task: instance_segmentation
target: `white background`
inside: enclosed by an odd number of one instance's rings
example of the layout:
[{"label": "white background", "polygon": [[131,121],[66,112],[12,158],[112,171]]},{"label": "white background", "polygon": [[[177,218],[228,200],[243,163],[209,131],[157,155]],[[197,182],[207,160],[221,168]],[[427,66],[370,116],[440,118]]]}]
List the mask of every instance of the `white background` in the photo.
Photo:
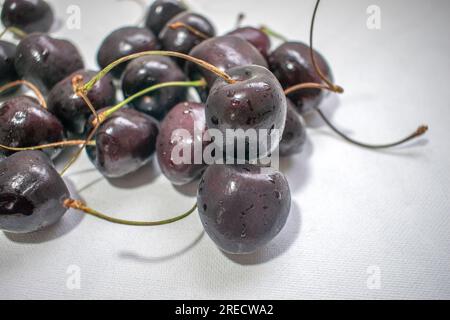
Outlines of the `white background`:
[{"label": "white background", "polygon": [[[337,82],[347,90],[343,96],[330,98],[323,107],[340,127],[362,140],[377,142],[390,141],[409,133],[421,123],[431,126],[426,138],[410,146],[382,152],[369,151],[344,143],[313,118],[306,152],[283,162],[283,170],[289,178],[293,195],[292,211],[286,227],[270,245],[254,255],[239,257],[230,257],[220,252],[203,232],[197,213],[176,224],[155,228],[135,228],[114,225],[71,211],[53,228],[30,235],[0,235],[0,298],[75,298],[86,299],[101,298],[169,299],[176,298],[212,299],[403,298],[450,298],[450,140],[449,37],[450,1],[438,1],[349,1],[322,1],[317,20],[315,43],[331,64]],[[117,181],[108,181],[101,177],[84,155],[65,178],[81,197],[97,209],[122,217],[146,220],[172,216],[190,208],[195,200],[195,186],[175,188],[151,165],[131,177]],[[102,39],[114,28],[135,23],[143,12],[139,4],[132,1],[51,0],[61,22],[56,35],[72,39],[80,48],[89,67],[96,68],[95,55]],[[306,41],[314,1],[232,0],[191,0],[190,4],[193,9],[211,18],[221,33],[232,29],[239,11],[248,14],[244,24],[268,24],[290,38]],[[68,30],[66,26],[66,9],[71,3],[81,7],[81,30]],[[366,7],[376,3],[381,9],[381,30],[368,30]],[[72,290],[66,286],[70,272],[78,268],[81,275],[81,290]],[[379,273],[379,290],[369,285],[374,278],[374,271]]]}]

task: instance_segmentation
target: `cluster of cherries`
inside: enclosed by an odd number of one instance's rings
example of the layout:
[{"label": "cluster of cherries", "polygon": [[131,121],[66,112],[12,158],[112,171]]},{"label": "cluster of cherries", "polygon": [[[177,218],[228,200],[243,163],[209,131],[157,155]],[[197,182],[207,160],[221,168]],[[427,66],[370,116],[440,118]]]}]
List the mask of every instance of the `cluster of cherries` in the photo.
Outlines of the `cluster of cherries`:
[{"label": "cluster of cherries", "polygon": [[[198,209],[205,230],[216,244],[224,251],[237,254],[253,252],[273,239],[284,226],[290,211],[291,197],[288,183],[282,172],[252,164],[233,165],[177,164],[172,160],[172,151],[181,145],[193,149],[194,141],[202,141],[206,129],[216,129],[225,133],[225,129],[276,129],[283,133],[278,146],[282,157],[301,152],[307,138],[302,114],[316,111],[333,130],[351,142],[373,148],[394,146],[423,134],[427,127],[421,127],[410,136],[395,143],[383,145],[362,144],[344,135],[325,118],[319,107],[326,91],[342,93],[342,88],[334,85],[331,70],[324,58],[312,48],[312,27],[310,44],[285,41],[271,52],[271,38],[275,33],[265,28],[239,27],[223,36],[217,36],[213,24],[202,15],[190,11],[181,0],[157,0],[150,6],[144,27],[128,26],[115,30],[105,38],[99,49],[97,58],[101,71],[86,70],[78,49],[69,41],[54,38],[48,34],[54,18],[51,7],[44,0],[5,0],[1,15],[2,22],[6,29],[21,39],[18,45],[0,40],[0,94],[13,95],[19,85],[29,86],[36,94],[37,99],[23,95],[10,96],[0,107],[0,229],[7,232],[30,233],[55,224],[71,207],[111,222],[141,226],[161,225],[178,221]],[[196,205],[186,213],[164,221],[142,222],[117,219],[93,210],[81,202],[71,199],[68,189],[52,162],[64,146],[81,146],[64,172],[84,148],[91,161],[105,177],[116,178],[126,176],[147,164],[155,154],[163,174],[175,185],[184,185],[200,178]],[[188,101],[188,87],[196,87],[201,102]],[[173,132],[179,129],[186,129],[194,138],[174,137]],[[124,101],[116,101],[116,83],[121,85]],[[215,141],[203,142],[214,145]]]}]

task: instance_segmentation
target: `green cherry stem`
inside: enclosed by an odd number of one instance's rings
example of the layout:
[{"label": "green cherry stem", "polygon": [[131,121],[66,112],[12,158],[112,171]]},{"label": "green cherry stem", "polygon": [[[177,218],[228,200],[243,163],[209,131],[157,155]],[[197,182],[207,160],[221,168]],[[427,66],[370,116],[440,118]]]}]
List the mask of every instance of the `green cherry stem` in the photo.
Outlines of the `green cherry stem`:
[{"label": "green cherry stem", "polygon": [[268,27],[269,26],[262,25],[259,29],[267,35],[274,38],[279,40],[283,42],[288,42],[288,39],[281,34]]},{"label": "green cherry stem", "polygon": [[183,59],[196,64],[205,69],[212,72],[226,81],[231,84],[236,82],[236,80],[232,79],[229,75],[217,67],[207,62],[185,54],[177,52],[169,51],[147,51],[129,55],[121,58],[113,62],[107,66],[89,81],[85,85],[81,86],[81,85],[76,88],[76,91],[86,93],[90,91],[94,85],[114,68],[121,64],[140,57],[153,55],[173,57]]},{"label": "green cherry stem", "polygon": [[21,39],[25,38],[28,34],[23,31],[20,29],[16,27],[6,27],[0,34],[0,40],[7,32],[11,32],[12,34],[20,39]]},{"label": "green cherry stem", "polygon": [[64,205],[66,208],[70,208],[81,211],[85,213],[100,219],[105,220],[112,223],[131,226],[157,226],[169,224],[179,221],[187,217],[193,213],[197,208],[197,203],[191,209],[184,213],[175,217],[169,219],[157,221],[148,222],[140,221],[133,221],[115,218],[104,214],[97,211],[91,208],[86,206],[83,202],[77,200],[69,199],[64,200]]},{"label": "green cherry stem", "polygon": [[[160,83],[149,87],[138,92],[134,94],[112,107],[98,114],[98,121],[101,123],[113,114],[134,100],[140,97],[149,93],[163,88],[170,87],[202,87],[206,86],[206,81],[203,79],[195,81],[179,81]],[[97,119],[94,119],[92,124],[94,125],[97,123]]]},{"label": "green cherry stem", "polygon": [[[63,147],[73,146],[77,146],[81,145],[85,143],[85,140],[66,140],[68,141],[63,141],[46,144],[36,146],[26,147],[12,147],[0,144],[0,149],[4,149],[10,151],[21,151],[40,150],[52,148]],[[95,146],[95,141],[90,141],[86,144],[90,146]]]}]

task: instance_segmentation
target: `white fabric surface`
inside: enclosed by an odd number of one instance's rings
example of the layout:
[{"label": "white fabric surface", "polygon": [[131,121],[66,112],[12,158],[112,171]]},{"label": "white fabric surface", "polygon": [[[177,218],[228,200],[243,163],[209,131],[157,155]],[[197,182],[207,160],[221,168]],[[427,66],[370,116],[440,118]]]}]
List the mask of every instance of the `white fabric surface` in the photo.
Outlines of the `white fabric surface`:
[{"label": "white fabric surface", "polygon": [[[448,86],[450,41],[449,36],[450,2],[445,0],[423,1],[396,0],[350,1],[324,0],[320,7],[317,21],[315,43],[331,64],[337,82],[347,90],[343,96],[329,98],[324,107],[332,115],[333,121],[359,139],[369,141],[389,141],[409,133],[421,123],[429,124],[430,130],[425,139],[410,146],[382,152],[369,151],[344,143],[316,120],[309,131],[309,144],[305,153],[283,162],[283,170],[289,178],[294,199],[288,224],[279,236],[266,248],[253,255],[237,258],[223,255],[203,233],[198,214],[172,225],[155,228],[136,228],[113,225],[73,212],[68,213],[59,224],[47,230],[32,235],[7,235],[0,232],[0,298],[82,298],[218,299],[397,298],[450,298],[450,147],[449,143],[450,93]],[[102,211],[140,220],[167,217],[190,208],[194,200],[195,186],[175,188],[151,165],[127,180],[107,181],[96,172],[84,154],[65,179],[89,204]],[[53,0],[53,5],[63,25],[56,35],[72,39],[80,48],[88,65],[96,69],[95,56],[100,42],[112,30],[120,26],[135,23],[142,12],[138,4],[131,1],[95,0]],[[245,24],[267,24],[293,39],[307,40],[311,13],[315,1],[223,0],[191,0],[191,8],[210,17],[221,33],[233,28],[238,12],[246,12]],[[69,30],[64,26],[67,6],[80,5],[82,30]],[[368,30],[366,8],[373,3],[381,8],[381,30]],[[73,270],[80,270],[80,290],[67,285]]]}]

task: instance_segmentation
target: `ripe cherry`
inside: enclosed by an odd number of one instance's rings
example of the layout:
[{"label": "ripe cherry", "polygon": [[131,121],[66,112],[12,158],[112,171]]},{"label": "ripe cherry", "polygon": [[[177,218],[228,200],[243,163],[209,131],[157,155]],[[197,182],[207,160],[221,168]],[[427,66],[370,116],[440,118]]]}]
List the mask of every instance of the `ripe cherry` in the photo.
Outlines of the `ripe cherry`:
[{"label": "ripe cherry", "polygon": [[[278,130],[280,135],[279,140],[284,129],[286,119],[287,105],[286,99],[281,86],[276,78],[270,71],[263,67],[254,65],[237,67],[228,70],[227,73],[236,81],[233,83],[228,83],[223,78],[218,78],[212,87],[206,103],[206,121],[208,129],[218,129],[225,138],[227,134],[227,129],[242,129],[245,131],[249,129],[254,129],[258,132],[257,141],[250,141],[254,145],[259,146],[258,156],[263,157],[278,147],[279,141],[273,141],[270,137],[274,129]],[[247,144],[246,137],[240,134],[235,141],[229,141],[223,138],[223,146],[218,146],[220,150],[227,151],[233,149],[236,144]],[[261,135],[259,134],[261,129],[265,129],[267,134],[267,138],[270,143],[264,146],[260,144]]]},{"label": "ripe cherry", "polygon": [[202,223],[206,232],[220,249],[231,254],[247,254],[255,251],[270,242],[283,228],[290,212],[291,202],[291,196],[288,183],[283,174],[272,169],[249,165],[211,165],[206,170],[199,185],[197,201],[198,209]]},{"label": "ripe cherry", "polygon": [[[156,148],[159,165],[163,174],[175,185],[183,185],[191,182],[200,176],[205,168],[205,164],[195,164],[194,149],[194,143],[196,142],[204,146],[207,144],[202,140],[206,129],[205,116],[205,105],[193,102],[184,102],[175,106],[167,115],[161,124],[160,133],[157,140],[157,144]],[[172,159],[174,147],[180,150],[191,150],[190,159],[190,163],[177,163]],[[188,131],[191,136],[187,137],[174,135],[178,129],[183,129]]]},{"label": "ripe cherry", "polygon": [[50,160],[45,154],[40,151],[22,151],[12,155],[0,162],[0,229],[8,232],[17,233],[27,233],[34,232],[54,224],[61,219],[67,209],[63,204],[64,200],[70,196],[69,192],[64,182],[53,166]]},{"label": "ripe cherry", "polygon": [[16,46],[12,43],[0,40],[0,86],[5,84],[16,80],[19,78],[16,71],[14,63],[16,52]]},{"label": "ripe cherry", "polygon": [[[297,42],[285,42],[270,54],[268,61],[269,61],[270,69],[281,83],[284,89],[288,88],[295,85],[305,83],[321,83],[322,80],[315,70],[311,57],[309,46],[303,43]],[[320,104],[324,96],[325,91],[317,89],[305,89],[288,95],[297,108],[300,113],[306,113],[311,111]],[[328,79],[333,83],[333,78],[331,70],[325,59],[315,50],[315,59],[319,68]]]},{"label": "ripe cherry", "polygon": [[170,19],[183,12],[187,10],[187,8],[183,2],[179,0],[157,0],[153,2],[148,11],[145,24],[147,28],[151,30],[155,35],[158,35]]},{"label": "ripe cherry", "polygon": [[53,10],[45,0],[5,0],[1,15],[1,21],[5,27],[15,27],[27,33],[40,32],[48,32],[53,24],[54,18]]},{"label": "ripe cherry", "polygon": [[95,136],[96,145],[87,147],[88,156],[100,172],[105,176],[109,178],[117,178],[133,172],[145,165],[150,161],[155,151],[156,145],[156,141],[159,130],[158,123],[154,118],[132,109],[121,109],[113,114],[101,124]]},{"label": "ripe cherry", "polygon": [[[190,12],[184,12],[177,15],[169,21],[159,35],[159,39],[164,50],[180,52],[185,54],[189,53],[191,49],[209,37],[213,37],[215,34],[215,29],[211,22],[201,15]],[[193,28],[202,34],[201,35],[194,33],[190,30],[184,27],[173,27],[177,24],[182,24]]]},{"label": "ripe cherry", "polygon": [[[29,147],[62,141],[64,137],[63,130],[63,126],[57,118],[51,113],[45,109],[33,98],[25,96],[20,96],[8,100],[0,106],[0,144],[11,147]],[[48,155],[53,158],[59,154],[60,150],[58,147],[44,150]],[[10,154],[11,152],[4,151],[6,154]]]},{"label": "ripe cherry", "polygon": [[[267,62],[257,49],[248,42],[239,37],[230,35],[212,38],[204,41],[192,49],[190,55],[194,57],[208,62],[222,70],[226,71],[231,68],[239,66],[256,65],[267,67]],[[187,66],[188,74],[190,74],[192,78],[205,77],[210,89],[217,77],[217,76],[211,72],[190,63],[188,63]]]},{"label": "ripe cherry", "polygon": [[271,47],[271,42],[269,36],[260,29],[247,26],[249,27],[240,27],[226,34],[236,36],[237,36],[247,41],[253,45],[261,54],[266,60],[269,56],[269,52]]},{"label": "ripe cherry", "polygon": [[[74,92],[72,82],[73,76],[80,75],[83,79],[84,84],[97,74],[95,71],[87,70],[78,70],[55,85],[48,95],[48,105],[49,111],[56,115],[61,121],[68,132],[77,136],[82,135],[85,131],[86,122],[91,114],[91,111],[83,100]],[[107,75],[96,83],[87,95],[93,106],[98,109],[115,104],[116,99],[116,91],[114,86],[112,77]]]},{"label": "ripe cherry", "polygon": [[[118,59],[131,54],[145,51],[156,50],[160,48],[157,39],[153,33],[153,32],[145,28],[130,26],[126,27],[123,27],[116,30],[109,34],[103,41],[99,49],[97,56],[97,60],[100,67],[104,68],[109,64]],[[125,68],[126,64],[123,64],[114,69],[112,73],[114,77],[119,78]]]},{"label": "ripe cherry", "polygon": [[[125,98],[127,98],[140,91],[146,88],[159,83],[178,81],[186,81],[187,78],[180,68],[171,58],[158,56],[145,56],[132,61],[127,67],[123,75],[122,82],[122,88]],[[164,117],[169,110],[179,102],[184,100],[187,92],[187,88],[174,86],[155,91],[133,101],[131,105],[138,110],[154,117],[160,120]]]},{"label": "ripe cherry", "polygon": [[83,68],[84,64],[81,56],[77,48],[70,42],[66,40],[56,39],[44,34],[31,34],[22,40],[18,45],[15,60],[15,66],[18,73],[21,77],[37,85],[44,93],[48,92],[57,83],[69,75],[78,70]]}]

